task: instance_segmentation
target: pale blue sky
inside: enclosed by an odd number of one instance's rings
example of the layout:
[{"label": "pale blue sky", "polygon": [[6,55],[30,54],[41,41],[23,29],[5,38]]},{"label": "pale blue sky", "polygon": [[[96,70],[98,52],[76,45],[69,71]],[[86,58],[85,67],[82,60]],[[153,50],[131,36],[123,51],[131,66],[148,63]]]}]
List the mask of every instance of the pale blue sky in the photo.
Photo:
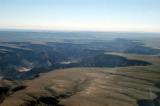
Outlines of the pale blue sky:
[{"label": "pale blue sky", "polygon": [[106,31],[132,31],[155,32],[160,32],[160,0],[0,0],[0,28],[33,29],[38,29],[61,30],[85,30]]}]

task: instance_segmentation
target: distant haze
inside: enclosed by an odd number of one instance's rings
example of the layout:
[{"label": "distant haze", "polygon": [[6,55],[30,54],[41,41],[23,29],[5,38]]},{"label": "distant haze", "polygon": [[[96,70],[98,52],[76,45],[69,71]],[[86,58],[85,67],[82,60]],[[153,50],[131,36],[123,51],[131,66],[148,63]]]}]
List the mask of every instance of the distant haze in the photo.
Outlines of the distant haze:
[{"label": "distant haze", "polygon": [[[123,32],[97,32],[77,31],[70,32],[68,31],[46,31],[28,30],[14,30],[10,31],[5,30],[7,31],[0,31],[0,42],[24,42],[28,41],[35,42],[47,42],[68,41],[66,42],[75,41],[76,43],[83,42],[98,41],[98,40],[102,41],[111,40],[119,38],[135,39],[139,40],[149,39],[154,40],[158,39],[159,41],[160,34],[158,33],[137,33],[129,32],[131,33]],[[153,41],[152,42],[153,44]]]}]

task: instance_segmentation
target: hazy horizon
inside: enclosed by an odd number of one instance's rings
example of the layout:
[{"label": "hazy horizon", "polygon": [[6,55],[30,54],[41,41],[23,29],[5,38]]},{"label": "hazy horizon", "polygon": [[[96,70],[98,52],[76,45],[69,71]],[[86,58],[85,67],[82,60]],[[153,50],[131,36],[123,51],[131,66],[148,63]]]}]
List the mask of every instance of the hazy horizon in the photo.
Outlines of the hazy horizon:
[{"label": "hazy horizon", "polygon": [[137,31],[139,30],[135,31],[137,30],[133,31],[117,30],[82,30],[84,29],[77,30],[73,30],[69,29],[71,30],[65,29],[48,29],[34,28],[19,28],[21,27],[17,28],[1,28],[0,26],[0,31],[24,31],[25,33],[25,31],[29,32],[27,31],[32,32],[101,32],[99,33],[103,32],[101,33],[105,32],[104,33],[108,32],[119,33],[145,33],[156,34],[160,34],[160,31]]}]

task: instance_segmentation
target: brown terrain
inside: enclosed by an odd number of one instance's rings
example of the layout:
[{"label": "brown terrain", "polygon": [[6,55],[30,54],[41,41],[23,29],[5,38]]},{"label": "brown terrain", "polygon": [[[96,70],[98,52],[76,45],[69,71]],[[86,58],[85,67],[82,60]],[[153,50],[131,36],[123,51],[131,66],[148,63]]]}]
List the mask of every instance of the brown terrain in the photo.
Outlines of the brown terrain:
[{"label": "brown terrain", "polygon": [[[40,74],[40,76],[32,80],[18,81],[13,81],[1,80],[1,86],[8,86],[13,89],[6,92],[8,93],[3,93],[3,97],[1,97],[1,102],[0,106],[139,106],[139,101],[144,100],[155,100],[160,102],[158,95],[160,91],[157,85],[159,85],[160,81],[160,57],[156,56],[140,55],[128,54],[112,53],[112,54],[124,56],[133,59],[143,60],[152,63],[152,65],[144,66],[136,66],[112,68],[72,68],[56,70],[46,73]],[[13,90],[15,85],[21,85],[21,87]]]}]

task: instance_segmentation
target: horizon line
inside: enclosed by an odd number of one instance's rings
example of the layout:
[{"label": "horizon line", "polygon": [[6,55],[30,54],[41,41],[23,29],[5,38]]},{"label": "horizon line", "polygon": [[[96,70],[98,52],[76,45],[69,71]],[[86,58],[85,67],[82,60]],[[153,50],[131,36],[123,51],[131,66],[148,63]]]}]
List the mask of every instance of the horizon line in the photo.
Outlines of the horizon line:
[{"label": "horizon line", "polygon": [[22,31],[35,32],[92,32],[107,33],[107,32],[110,33],[108,32],[113,33],[147,33],[156,34],[160,34],[160,32],[152,31],[120,31],[116,30],[118,31],[114,30],[116,31],[106,30],[62,30],[58,29],[60,30],[48,29],[36,29],[32,28],[34,29],[26,28],[0,28],[0,31],[15,31],[22,32],[20,31],[24,32]]}]

